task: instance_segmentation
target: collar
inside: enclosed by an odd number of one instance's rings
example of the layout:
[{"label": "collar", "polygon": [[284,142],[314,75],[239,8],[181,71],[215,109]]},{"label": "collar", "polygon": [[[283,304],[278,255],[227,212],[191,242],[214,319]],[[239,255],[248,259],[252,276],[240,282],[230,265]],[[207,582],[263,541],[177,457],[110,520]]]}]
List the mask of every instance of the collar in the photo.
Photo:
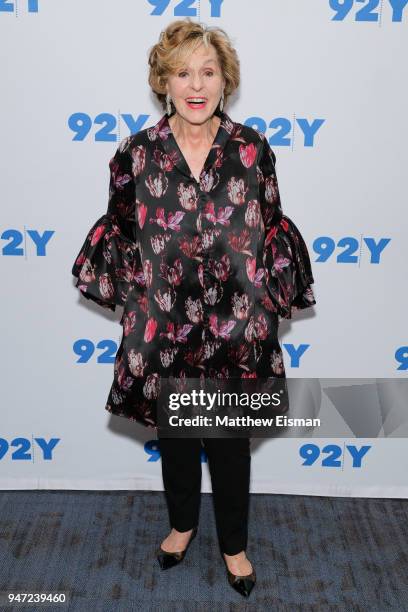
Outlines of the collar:
[{"label": "collar", "polygon": [[[169,117],[165,113],[151,130],[151,134],[154,135],[154,139],[159,139],[166,153],[169,157],[172,163],[185,175],[190,178],[194,178],[184,157],[179,147],[169,124]],[[214,114],[221,118],[221,122],[219,126],[209,153],[202,168],[201,175],[208,171],[208,169],[214,165],[222,154],[224,148],[235,129],[235,124],[227,114],[217,108]]]}]

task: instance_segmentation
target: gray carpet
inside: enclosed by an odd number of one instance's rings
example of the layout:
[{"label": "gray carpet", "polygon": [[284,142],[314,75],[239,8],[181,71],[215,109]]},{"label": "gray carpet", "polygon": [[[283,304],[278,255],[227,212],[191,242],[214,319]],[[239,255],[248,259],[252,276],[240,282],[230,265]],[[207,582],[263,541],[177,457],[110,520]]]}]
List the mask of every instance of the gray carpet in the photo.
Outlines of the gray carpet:
[{"label": "gray carpet", "polygon": [[70,596],[69,603],[49,606],[0,607],[2,612],[18,609],[27,612],[46,610],[97,612],[102,611],[128,612],[135,610],[180,611],[260,610],[307,611],[363,611],[408,610],[408,506],[406,500],[333,498],[281,495],[251,495],[250,534],[247,553],[257,570],[257,585],[246,601],[227,584],[224,565],[217,545],[211,494],[202,494],[199,531],[182,564],[162,573],[155,558],[155,549],[168,532],[167,511],[163,492],[6,491],[0,494],[0,591],[67,592]]}]

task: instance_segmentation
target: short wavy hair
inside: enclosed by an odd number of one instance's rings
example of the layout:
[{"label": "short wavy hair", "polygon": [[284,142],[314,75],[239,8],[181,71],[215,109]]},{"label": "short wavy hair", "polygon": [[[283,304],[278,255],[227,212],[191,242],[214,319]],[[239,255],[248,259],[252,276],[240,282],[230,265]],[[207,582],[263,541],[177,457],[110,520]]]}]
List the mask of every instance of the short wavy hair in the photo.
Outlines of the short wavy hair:
[{"label": "short wavy hair", "polygon": [[169,75],[175,73],[183,64],[186,58],[201,44],[214,45],[225,82],[224,95],[224,105],[230,96],[238,87],[240,82],[240,64],[237,53],[233,47],[230,39],[225,31],[218,27],[208,27],[198,22],[194,22],[189,18],[182,20],[176,20],[169,24],[165,30],[161,32],[159,40],[149,51],[148,63],[150,68],[148,82],[163,108],[166,109],[166,91],[165,86]]}]

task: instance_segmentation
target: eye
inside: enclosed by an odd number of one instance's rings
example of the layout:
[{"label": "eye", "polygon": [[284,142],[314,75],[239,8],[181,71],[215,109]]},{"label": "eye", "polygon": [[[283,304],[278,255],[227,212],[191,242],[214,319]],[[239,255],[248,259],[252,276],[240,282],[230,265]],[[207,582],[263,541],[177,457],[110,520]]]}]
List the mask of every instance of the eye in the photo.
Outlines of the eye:
[{"label": "eye", "polygon": [[181,77],[186,74],[188,73],[185,71],[183,71],[179,73],[178,76]]},{"label": "eye", "polygon": [[206,74],[206,75],[213,76],[214,72],[210,70],[211,71],[207,71]]}]

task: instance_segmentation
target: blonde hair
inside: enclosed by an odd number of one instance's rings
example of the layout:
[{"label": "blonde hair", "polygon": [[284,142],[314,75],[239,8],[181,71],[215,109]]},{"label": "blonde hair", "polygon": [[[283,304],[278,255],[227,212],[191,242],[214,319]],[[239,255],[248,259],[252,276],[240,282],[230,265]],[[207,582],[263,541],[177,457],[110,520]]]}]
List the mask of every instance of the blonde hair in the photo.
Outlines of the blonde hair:
[{"label": "blonde hair", "polygon": [[183,65],[185,58],[193,52],[201,44],[214,46],[219,60],[223,77],[225,81],[224,96],[224,105],[233,91],[238,88],[240,81],[240,65],[237,53],[233,47],[227,33],[219,27],[207,27],[201,23],[193,22],[189,17],[184,20],[177,20],[169,24],[165,30],[161,32],[159,40],[149,51],[148,63],[150,68],[148,82],[164,109],[166,109],[166,83],[168,75],[174,73]]}]

